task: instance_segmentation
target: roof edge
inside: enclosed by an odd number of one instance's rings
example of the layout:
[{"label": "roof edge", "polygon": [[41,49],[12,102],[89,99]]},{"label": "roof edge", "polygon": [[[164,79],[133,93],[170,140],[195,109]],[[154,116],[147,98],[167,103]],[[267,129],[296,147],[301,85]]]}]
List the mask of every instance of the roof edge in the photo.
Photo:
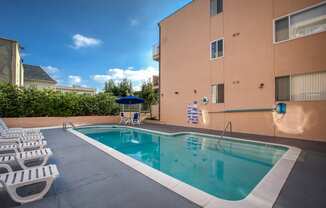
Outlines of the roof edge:
[{"label": "roof edge", "polygon": [[175,11],[169,15],[165,17],[158,22],[159,27],[160,25],[163,21],[164,21],[180,12],[188,6],[194,2],[194,0],[190,0],[192,1],[188,3],[183,6]]},{"label": "roof edge", "polygon": [[18,41],[16,40],[6,38],[0,37],[1,40],[10,41],[11,42],[18,43]]}]

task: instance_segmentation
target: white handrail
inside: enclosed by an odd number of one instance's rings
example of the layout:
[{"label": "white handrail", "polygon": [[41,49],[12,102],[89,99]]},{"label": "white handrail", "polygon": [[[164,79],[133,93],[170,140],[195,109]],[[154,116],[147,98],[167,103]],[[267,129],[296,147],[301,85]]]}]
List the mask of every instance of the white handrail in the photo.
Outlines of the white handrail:
[{"label": "white handrail", "polygon": [[226,124],[224,129],[221,135],[221,139],[224,137],[225,133],[229,126],[230,134],[232,134],[232,125],[231,121],[228,121],[227,124]]},{"label": "white handrail", "polygon": [[72,128],[76,128],[76,126],[71,122],[63,122],[63,129],[67,129],[68,127],[69,124]]}]

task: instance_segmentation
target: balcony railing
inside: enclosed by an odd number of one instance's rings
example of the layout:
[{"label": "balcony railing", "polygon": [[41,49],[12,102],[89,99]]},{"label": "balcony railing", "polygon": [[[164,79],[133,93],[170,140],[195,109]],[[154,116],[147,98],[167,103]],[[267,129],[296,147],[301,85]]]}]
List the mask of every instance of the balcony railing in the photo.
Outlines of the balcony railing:
[{"label": "balcony railing", "polygon": [[152,54],[153,60],[158,61],[160,58],[160,48],[159,44],[155,44],[153,45]]}]

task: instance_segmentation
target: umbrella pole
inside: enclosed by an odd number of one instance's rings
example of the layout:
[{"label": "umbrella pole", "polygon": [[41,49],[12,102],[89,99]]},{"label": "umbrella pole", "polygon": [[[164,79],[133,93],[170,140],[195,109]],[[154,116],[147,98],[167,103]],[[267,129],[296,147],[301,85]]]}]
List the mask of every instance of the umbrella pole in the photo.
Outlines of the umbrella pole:
[{"label": "umbrella pole", "polygon": [[141,119],[141,104],[139,104],[139,122]]}]

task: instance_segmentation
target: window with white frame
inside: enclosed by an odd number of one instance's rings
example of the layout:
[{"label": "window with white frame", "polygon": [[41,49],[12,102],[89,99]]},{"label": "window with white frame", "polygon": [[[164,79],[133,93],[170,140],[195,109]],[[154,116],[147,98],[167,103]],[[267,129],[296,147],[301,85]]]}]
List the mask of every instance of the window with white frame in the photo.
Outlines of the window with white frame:
[{"label": "window with white frame", "polygon": [[215,59],[219,57],[223,57],[224,55],[224,39],[220,39],[216,40],[212,42],[211,43],[210,50],[211,48],[211,59]]},{"label": "window with white frame", "polygon": [[305,101],[322,100],[326,100],[326,70],[325,72],[311,73],[290,76],[280,77],[275,77],[275,93],[277,101]]},{"label": "window with white frame", "polygon": [[278,42],[297,38],[321,32],[326,31],[326,2],[318,5],[301,11],[295,13],[275,20],[274,23],[275,32],[274,37],[275,42]]},{"label": "window with white frame", "polygon": [[210,86],[212,87],[212,102],[213,104],[220,103],[224,103],[224,84],[218,84]]}]

